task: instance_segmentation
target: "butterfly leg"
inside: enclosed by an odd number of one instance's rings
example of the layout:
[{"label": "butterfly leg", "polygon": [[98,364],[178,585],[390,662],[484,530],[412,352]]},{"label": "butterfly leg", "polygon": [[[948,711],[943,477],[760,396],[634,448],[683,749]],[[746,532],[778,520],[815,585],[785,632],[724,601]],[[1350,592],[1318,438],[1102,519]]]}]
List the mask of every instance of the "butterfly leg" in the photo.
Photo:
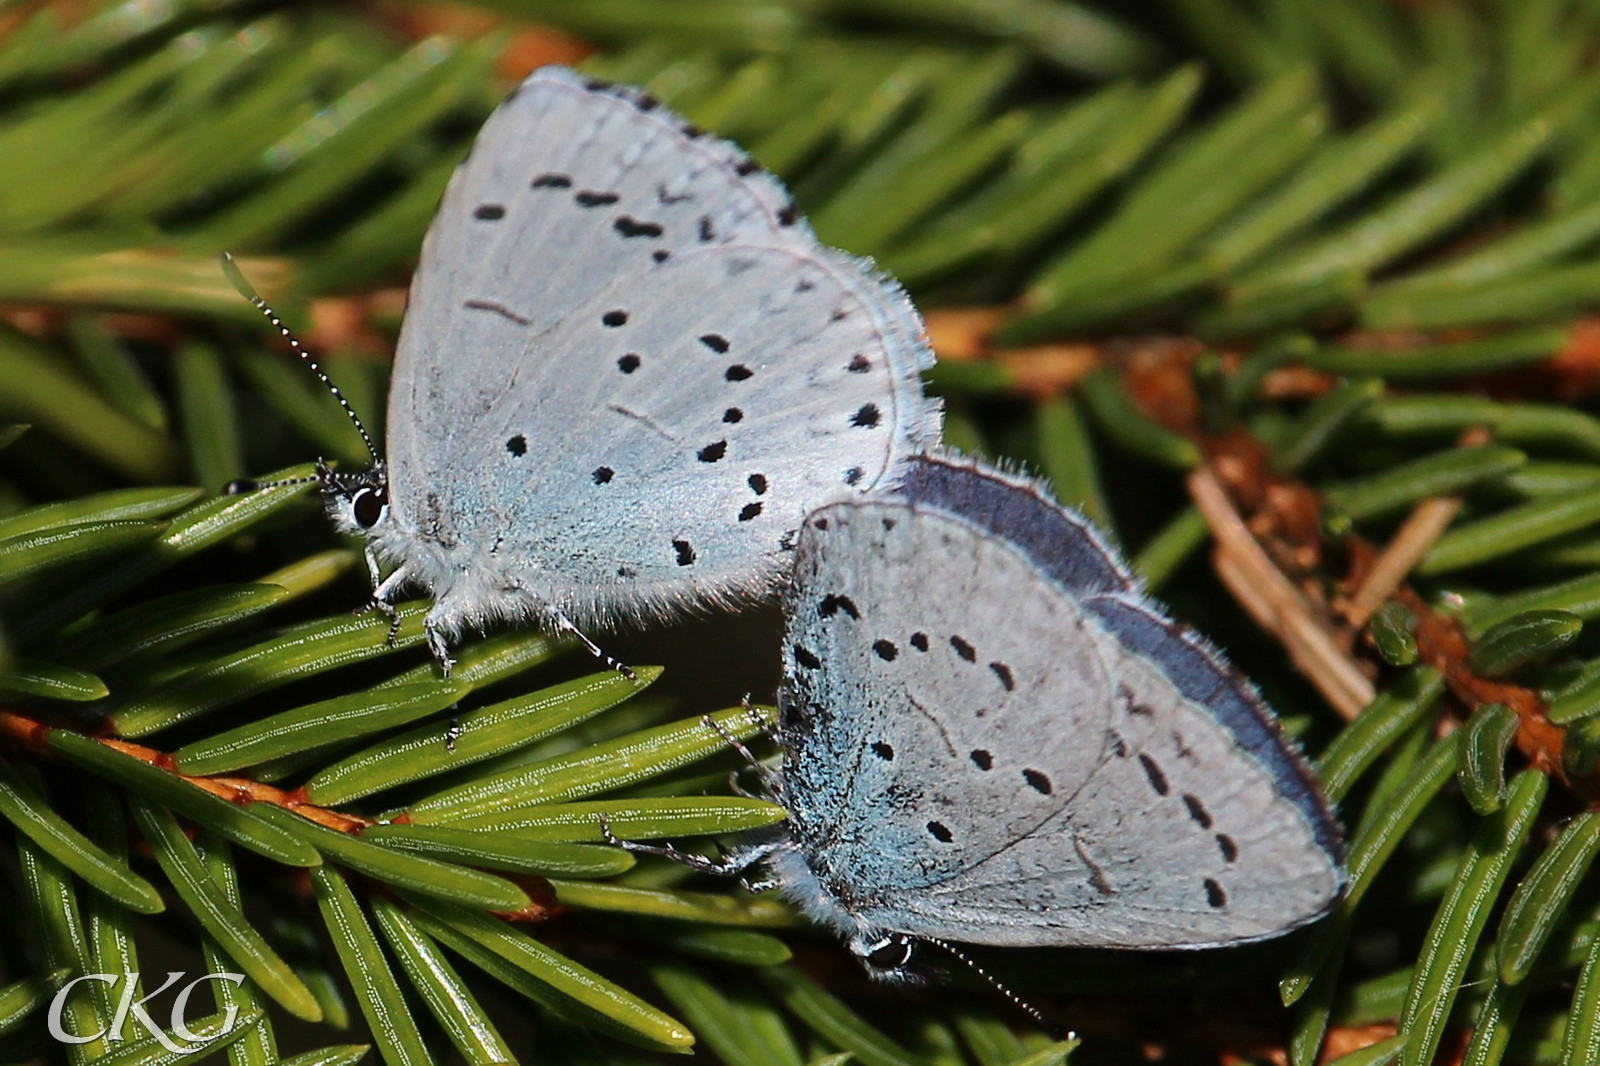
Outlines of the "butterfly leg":
[{"label": "butterfly leg", "polygon": [[776,889],[781,884],[777,878],[766,878],[759,880],[753,880],[746,878],[741,878],[740,883],[743,888],[752,894],[761,894]]},{"label": "butterfly leg", "polygon": [[608,655],[573,623],[563,612],[556,610],[551,617],[557,631],[572,635],[593,656],[610,668],[617,671],[630,681],[637,682],[637,675],[627,665]]},{"label": "butterfly leg", "polygon": [[395,643],[400,625],[400,619],[398,611],[389,598],[408,576],[404,566],[398,568],[386,578],[382,577],[377,558],[372,547],[368,545],[364,554],[373,588],[368,601],[356,610],[356,614],[360,615],[376,609],[389,619],[391,625],[385,642],[391,646]]},{"label": "butterfly leg", "polygon": [[701,724],[714,731],[748,763],[753,766],[760,767],[761,763],[741,740],[710,715],[702,715]]},{"label": "butterfly leg", "polygon": [[448,640],[443,630],[432,620],[431,613],[424,623],[425,636],[430,652],[440,667],[442,675],[445,679],[449,678],[455,661],[449,654]]},{"label": "butterfly leg", "polygon": [[722,877],[737,877],[770,853],[760,848],[752,848],[749,852],[737,854],[733,859],[715,860],[693,853],[682,851],[669,844],[663,845],[653,845],[620,839],[614,834],[605,815],[600,813],[597,818],[605,842],[633,853],[660,856],[705,874]]},{"label": "butterfly leg", "polygon": [[369,581],[375,591],[382,583],[382,576],[375,549],[370,541],[365,546],[364,555],[369,575]]},{"label": "butterfly leg", "polygon": [[748,694],[741,698],[741,706],[747,716],[755,725],[762,736],[770,737],[774,735],[774,723],[768,721],[752,703]]},{"label": "butterfly leg", "polygon": [[[770,795],[778,795],[782,781],[776,773],[760,761],[740,739],[709,715],[704,715],[701,723],[713,730],[755,770]],[[754,707],[746,696],[741,701],[743,708],[763,736],[768,735],[770,731],[769,723]],[[769,798],[752,795],[739,787],[730,773],[730,786],[737,793],[748,798]]]}]

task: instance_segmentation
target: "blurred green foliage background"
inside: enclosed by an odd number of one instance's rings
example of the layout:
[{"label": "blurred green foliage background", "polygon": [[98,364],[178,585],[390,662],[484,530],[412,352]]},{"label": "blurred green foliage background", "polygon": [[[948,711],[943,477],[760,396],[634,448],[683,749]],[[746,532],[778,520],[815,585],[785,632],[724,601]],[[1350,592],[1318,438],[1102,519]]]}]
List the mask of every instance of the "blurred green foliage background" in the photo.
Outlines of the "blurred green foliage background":
[{"label": "blurred green foliage background", "polygon": [[[1042,0],[506,0],[481,8],[228,2],[11,3],[0,5],[0,809],[11,830],[0,852],[0,1059],[145,1064],[181,1060],[148,1035],[61,1046],[44,1024],[56,986],[78,973],[237,970],[250,978],[190,1025],[218,1042],[187,1061],[637,1063],[686,1052],[725,1063],[1014,1064],[1168,1061],[1600,1062],[1600,897],[1587,871],[1599,847],[1600,647],[1583,626],[1600,612],[1600,328],[1600,5],[1590,0],[1202,0],[1086,5]],[[798,925],[782,906],[601,845],[596,811],[626,836],[695,840],[768,825],[782,812],[726,791],[733,759],[702,713],[750,736],[739,694],[769,700],[776,667],[774,618],[698,620],[609,643],[653,683],[641,693],[538,633],[497,633],[468,646],[453,681],[439,681],[421,648],[419,604],[387,647],[383,620],[349,616],[364,594],[358,549],[338,539],[301,489],[219,497],[226,481],[325,458],[361,463],[361,440],[216,268],[224,248],[314,346],[365,419],[377,424],[403,287],[439,193],[483,118],[517,77],[548,60],[643,85],[784,177],[823,238],[895,271],[929,316],[952,445],[1025,463],[1110,531],[1151,586],[1247,670],[1306,742],[1350,830],[1353,891],[1332,919],[1277,944],[1170,959],[1059,951],[983,952],[982,963],[1086,1037],[1079,1049],[1052,1043],[967,974],[913,991],[871,988],[828,939]],[[89,983],[68,1001],[67,1027],[97,1033],[116,1013],[116,989]],[[1229,521],[1260,546],[1255,572],[1226,544]],[[465,729],[454,753],[440,739],[452,704]],[[1379,558],[1395,563],[1401,585],[1370,585]],[[1209,482],[1233,515],[1195,506]]]}]

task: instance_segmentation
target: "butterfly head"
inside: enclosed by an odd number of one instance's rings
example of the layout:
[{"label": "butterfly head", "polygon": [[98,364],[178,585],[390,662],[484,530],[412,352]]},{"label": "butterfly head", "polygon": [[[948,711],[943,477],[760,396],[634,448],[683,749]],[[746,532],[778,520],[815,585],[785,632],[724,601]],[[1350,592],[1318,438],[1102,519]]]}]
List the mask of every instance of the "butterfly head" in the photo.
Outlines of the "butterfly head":
[{"label": "butterfly head", "polygon": [[897,984],[918,984],[949,977],[943,969],[929,964],[925,957],[929,945],[940,949],[968,967],[980,978],[1051,1032],[1053,1038],[1059,1040],[1074,1038],[1074,1034],[996,978],[965,952],[947,941],[934,937],[867,929],[848,938],[848,946],[873,978]]},{"label": "butterfly head", "polygon": [[[341,474],[319,459],[315,480],[321,484],[329,514],[342,533],[366,534],[389,517],[386,466],[371,435],[342,392],[290,329],[249,283],[230,254],[223,251],[220,261],[224,274],[241,294],[254,305],[343,409],[373,460],[372,469],[358,474]],[[230,483],[224,491],[231,495],[296,482],[261,482],[239,480]],[[301,483],[313,479],[296,479]]]},{"label": "butterfly head", "polygon": [[892,983],[920,983],[928,977],[916,964],[918,960],[917,939],[909,934],[870,930],[851,936],[848,941],[848,947],[872,978]]},{"label": "butterfly head", "polygon": [[318,479],[322,486],[325,504],[332,520],[341,532],[364,535],[387,520],[390,514],[385,465],[380,461],[370,470],[354,474],[341,474],[323,462],[318,464]]}]

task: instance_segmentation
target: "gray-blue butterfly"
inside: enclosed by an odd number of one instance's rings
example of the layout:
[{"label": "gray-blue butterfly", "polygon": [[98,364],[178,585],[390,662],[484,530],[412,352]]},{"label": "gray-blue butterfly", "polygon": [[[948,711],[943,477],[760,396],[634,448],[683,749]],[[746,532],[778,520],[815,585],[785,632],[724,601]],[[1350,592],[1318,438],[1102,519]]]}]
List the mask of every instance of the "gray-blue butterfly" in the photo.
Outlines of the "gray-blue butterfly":
[{"label": "gray-blue butterfly", "polygon": [[410,585],[434,596],[425,624],[431,648],[448,667],[447,645],[467,627],[505,619],[571,630],[594,623],[660,618],[700,604],[731,604],[772,594],[790,565],[796,532],[808,511],[834,496],[893,485],[911,456],[940,438],[939,407],[924,396],[918,374],[933,362],[919,317],[900,287],[860,260],[820,245],[781,185],[738,149],[689,125],[642,92],[549,66],[536,71],[492,114],[447,189],[423,246],[399,342],[389,398],[386,458],[365,474],[323,473],[331,510],[342,529],[366,535],[375,607]]},{"label": "gray-blue butterfly", "polygon": [[992,945],[1172,949],[1236,944],[1277,936],[1326,914],[1346,889],[1339,828],[1306,765],[1255,691],[1212,647],[1162,614],[1085,520],[1054,502],[1039,484],[959,458],[918,459],[897,489],[822,507],[809,516],[800,535],[794,580],[783,598],[787,627],[777,733],[784,760],[767,784],[789,815],[780,837],[736,851],[722,873],[764,862],[777,888],[810,918],[839,932],[874,973],[904,976],[918,939]]}]

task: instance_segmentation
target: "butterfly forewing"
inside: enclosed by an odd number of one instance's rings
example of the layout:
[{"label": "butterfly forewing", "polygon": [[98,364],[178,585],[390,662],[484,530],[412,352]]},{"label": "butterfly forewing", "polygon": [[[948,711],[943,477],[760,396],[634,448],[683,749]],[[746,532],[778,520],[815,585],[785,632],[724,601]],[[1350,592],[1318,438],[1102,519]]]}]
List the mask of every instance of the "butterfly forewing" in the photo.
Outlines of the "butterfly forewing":
[{"label": "butterfly forewing", "polygon": [[392,503],[403,554],[463,556],[496,587],[582,619],[666,613],[695,602],[735,599],[764,591],[781,571],[804,512],[840,491],[891,482],[905,458],[938,439],[938,409],[923,398],[918,373],[931,361],[917,315],[902,292],[859,261],[819,246],[779,185],[732,146],[692,128],[645,95],[548,67],[534,75],[492,117],[445,195],[414,281],[390,399],[389,459]]}]

